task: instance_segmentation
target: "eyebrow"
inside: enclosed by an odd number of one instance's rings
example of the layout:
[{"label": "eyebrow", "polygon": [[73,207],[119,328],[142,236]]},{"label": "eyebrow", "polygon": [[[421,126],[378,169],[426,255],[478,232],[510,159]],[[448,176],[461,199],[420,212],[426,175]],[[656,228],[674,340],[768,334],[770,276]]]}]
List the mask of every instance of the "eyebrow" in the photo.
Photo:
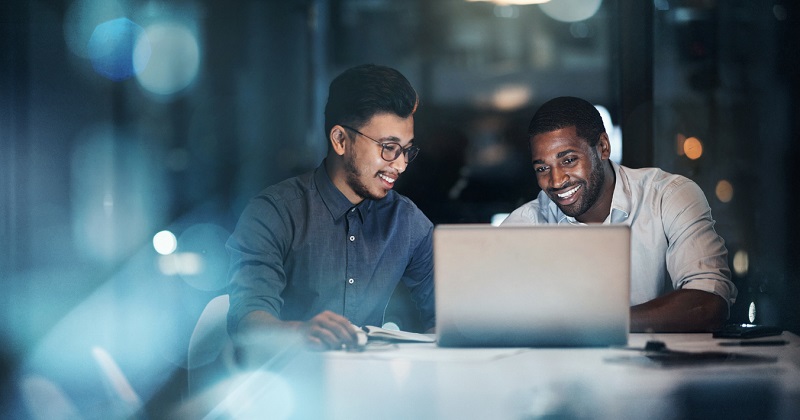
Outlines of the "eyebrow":
[{"label": "eyebrow", "polygon": [[[569,154],[579,152],[574,149],[568,149],[557,153],[556,158],[560,159],[561,158]],[[531,162],[534,164],[544,164],[544,160],[538,159]]]},{"label": "eyebrow", "polygon": [[[383,137],[376,140],[378,140],[384,142],[390,142],[397,143],[402,145],[402,140],[398,138],[395,136],[390,136],[388,137]],[[408,141],[408,142],[404,148],[409,146],[413,144],[415,139],[413,138]]]}]

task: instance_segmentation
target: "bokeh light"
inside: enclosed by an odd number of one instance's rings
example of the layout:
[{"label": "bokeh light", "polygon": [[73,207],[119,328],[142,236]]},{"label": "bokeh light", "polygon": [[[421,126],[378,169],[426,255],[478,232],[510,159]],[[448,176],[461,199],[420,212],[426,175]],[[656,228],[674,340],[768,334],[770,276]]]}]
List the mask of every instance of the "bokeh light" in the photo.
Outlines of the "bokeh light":
[{"label": "bokeh light", "polygon": [[[171,95],[188,87],[196,78],[200,63],[200,49],[195,35],[183,25],[176,23],[169,22],[153,24],[145,29],[146,37],[140,37],[141,42],[136,43],[134,54],[134,65],[138,68],[143,60],[149,57],[147,64],[140,73],[137,73],[137,79],[141,86],[148,91],[158,95]],[[149,47],[152,51],[149,55],[145,52]]]},{"label": "bokeh light", "polygon": [[717,197],[721,202],[726,203],[730,202],[732,199],[734,194],[734,190],[733,185],[728,181],[722,178],[717,184],[715,189],[715,193]]},{"label": "bokeh light", "polygon": [[499,87],[493,92],[491,102],[495,109],[503,111],[511,111],[516,110],[528,104],[531,100],[533,93],[530,87],[525,85],[507,85]]},{"label": "bokeh light", "polygon": [[[141,27],[127,18],[119,18],[99,24],[91,35],[88,44],[88,55],[94,69],[99,74],[113,81],[122,81],[132,77],[146,67],[150,54],[150,44]],[[142,56],[134,60],[134,46],[136,46],[137,54]]]},{"label": "bokeh light", "polygon": [[622,155],[622,139],[621,128],[613,124],[611,115],[607,108],[601,105],[594,105],[597,110],[600,114],[603,121],[604,127],[609,139],[611,151],[610,156],[611,160],[617,163],[621,163]]},{"label": "bokeh light", "polygon": [[394,322],[390,322],[387,322],[382,325],[382,328],[389,330],[399,331],[400,329],[400,327]]},{"label": "bokeh light", "polygon": [[749,260],[748,253],[743,250],[739,250],[734,254],[733,263],[733,269],[735,273],[739,276],[744,276],[748,273],[749,269]]},{"label": "bokeh light", "polygon": [[588,19],[596,14],[603,0],[557,0],[538,5],[544,13],[555,20],[563,22],[576,22]]},{"label": "bokeh light", "polygon": [[690,137],[685,139],[683,143],[683,151],[686,156],[687,157],[692,160],[697,160],[702,156],[703,150],[702,142],[695,137]]},{"label": "bokeh light", "polygon": [[157,252],[162,255],[167,255],[171,254],[176,250],[177,246],[177,239],[173,233],[167,230],[163,230],[154,235],[153,240],[153,245],[156,251]]},{"label": "bokeh light", "polygon": [[185,276],[195,276],[199,275],[205,270],[203,257],[199,254],[186,252],[180,253],[173,253],[161,256],[158,261],[158,267],[163,274],[171,276],[177,275],[182,277]]}]

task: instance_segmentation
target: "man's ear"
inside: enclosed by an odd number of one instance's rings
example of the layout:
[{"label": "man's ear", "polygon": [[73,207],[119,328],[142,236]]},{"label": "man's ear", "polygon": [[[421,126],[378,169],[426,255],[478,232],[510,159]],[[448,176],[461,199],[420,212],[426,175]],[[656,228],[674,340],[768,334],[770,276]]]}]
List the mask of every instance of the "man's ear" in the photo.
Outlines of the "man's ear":
[{"label": "man's ear", "polygon": [[608,137],[607,133],[603,132],[600,137],[596,146],[601,159],[606,160],[610,158],[610,141]]},{"label": "man's ear", "polygon": [[339,155],[343,155],[345,151],[345,143],[346,135],[343,127],[339,125],[336,125],[331,128],[329,135],[329,140],[335,153]]}]

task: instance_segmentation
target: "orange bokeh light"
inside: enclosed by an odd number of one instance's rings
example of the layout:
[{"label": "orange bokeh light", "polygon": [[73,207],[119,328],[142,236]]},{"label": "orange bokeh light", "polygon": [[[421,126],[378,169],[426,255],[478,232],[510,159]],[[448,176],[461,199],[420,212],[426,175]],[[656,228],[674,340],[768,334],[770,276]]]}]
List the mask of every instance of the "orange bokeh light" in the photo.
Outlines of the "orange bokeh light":
[{"label": "orange bokeh light", "polygon": [[686,156],[690,159],[695,160],[701,157],[703,152],[703,148],[702,144],[698,138],[694,137],[689,137],[684,141],[683,146],[683,150]]},{"label": "orange bokeh light", "polygon": [[716,186],[715,193],[718,199],[722,202],[727,203],[731,201],[733,197],[734,191],[733,185],[727,180],[723,179],[718,182]]}]

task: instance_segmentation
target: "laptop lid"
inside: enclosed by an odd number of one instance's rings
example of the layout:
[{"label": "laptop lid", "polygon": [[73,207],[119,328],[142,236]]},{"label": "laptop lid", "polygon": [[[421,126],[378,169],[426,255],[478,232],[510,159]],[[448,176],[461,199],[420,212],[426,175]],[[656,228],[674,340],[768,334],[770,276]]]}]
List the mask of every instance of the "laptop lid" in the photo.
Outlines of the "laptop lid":
[{"label": "laptop lid", "polygon": [[629,329],[630,275],[630,229],[624,225],[588,225],[584,226],[558,225],[493,226],[489,225],[438,225],[434,231],[434,269],[437,322],[436,331],[438,345],[445,347],[498,347],[507,346],[530,347],[564,347],[626,345]]}]

